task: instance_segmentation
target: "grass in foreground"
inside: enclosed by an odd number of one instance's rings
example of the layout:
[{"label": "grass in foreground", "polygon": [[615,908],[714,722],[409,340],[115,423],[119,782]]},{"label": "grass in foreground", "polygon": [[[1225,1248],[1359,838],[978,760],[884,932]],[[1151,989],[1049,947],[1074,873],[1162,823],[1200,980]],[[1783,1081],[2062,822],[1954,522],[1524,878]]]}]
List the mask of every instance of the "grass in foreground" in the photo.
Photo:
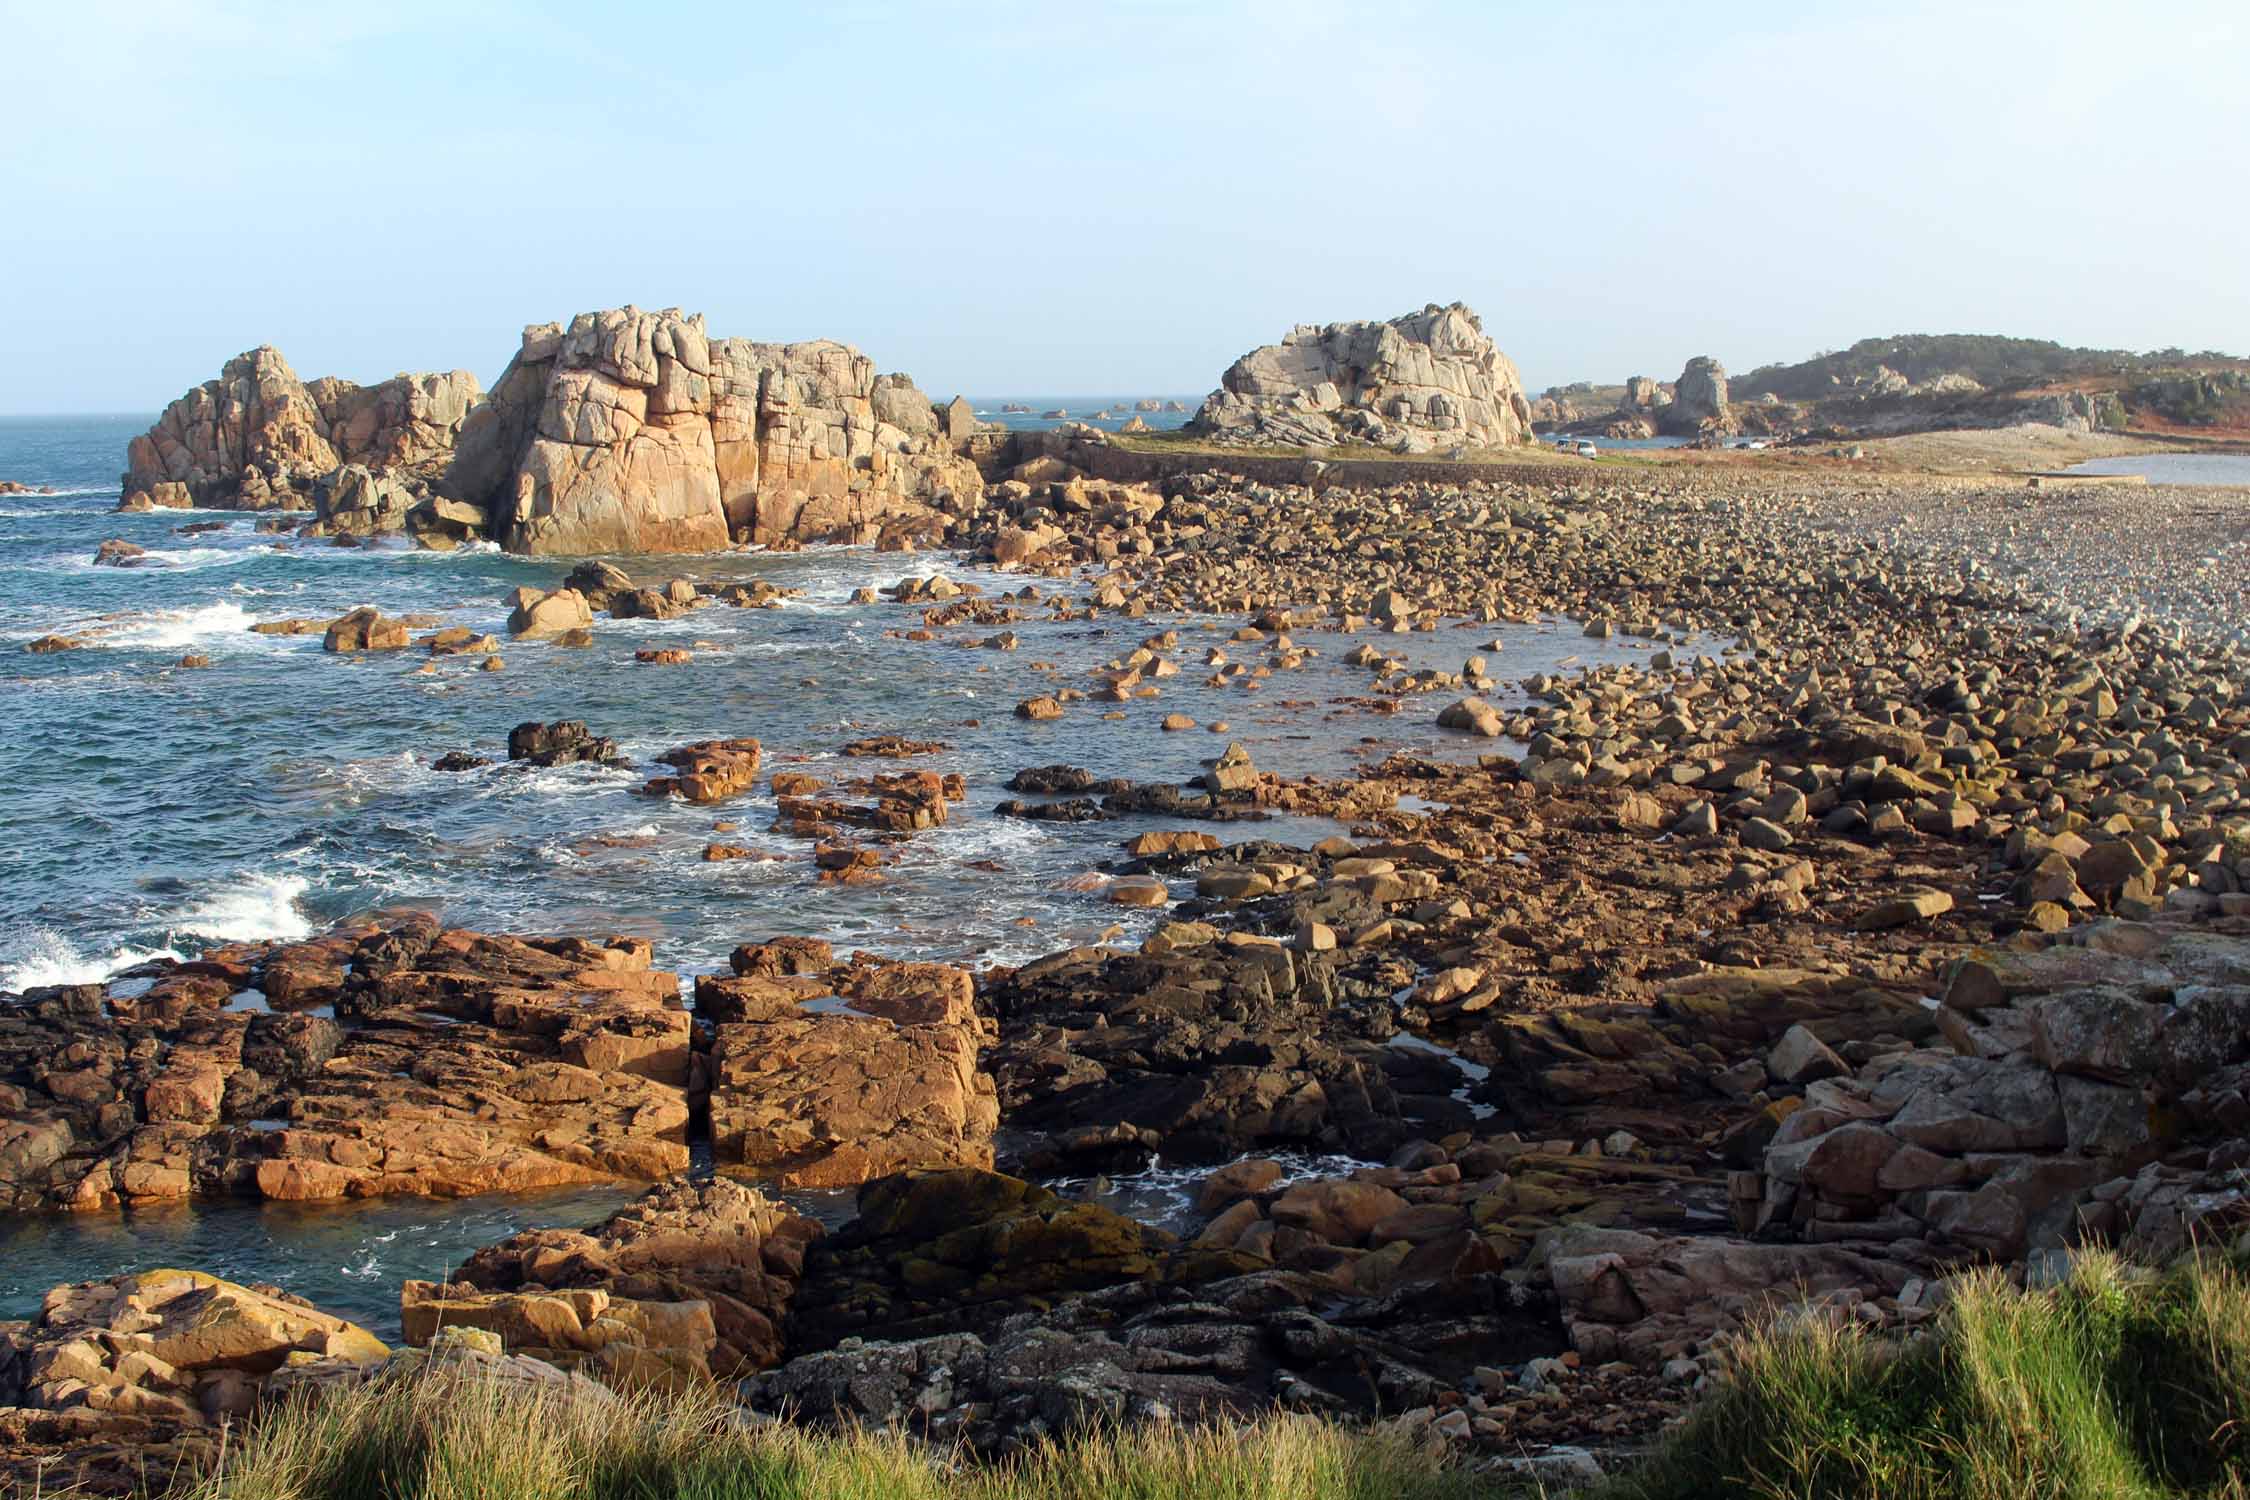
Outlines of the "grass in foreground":
[{"label": "grass in foreground", "polygon": [[1243,1432],[1179,1427],[1089,1435],[1012,1460],[983,1463],[886,1432],[815,1433],[798,1427],[737,1427],[716,1398],[627,1399],[612,1405],[570,1400],[548,1392],[442,1376],[388,1380],[279,1410],[211,1475],[186,1491],[192,1500],[1163,1500],[1163,1496],[1245,1500],[1476,1500],[1506,1492],[1430,1462],[1398,1443],[1305,1419],[1264,1421]]},{"label": "grass in foreground", "polygon": [[1902,1348],[1859,1331],[1813,1322],[1768,1331],[1742,1347],[1734,1376],[1637,1471],[1605,1487],[1603,1500],[1681,1500],[1705,1496],[1868,1497],[1872,1500],[1996,1500],[2002,1497],[2250,1497],[2250,1287],[2239,1265],[2212,1258],[2187,1261],[2160,1276],[2135,1270],[2112,1256],[2082,1258],[2066,1284],[2050,1293],[2018,1293],[1994,1274],[1976,1279],[1948,1307],[1936,1337]]},{"label": "grass in foreground", "polygon": [[[1968,1282],[1928,1337],[1907,1346],[1810,1318],[1775,1327],[1738,1345],[1735,1373],[1638,1468],[1599,1487],[1599,1500],[1702,1500],[1715,1495],[1820,1500],[2007,1500],[2026,1495],[2116,1500],[2250,1500],[2250,1284],[2240,1264],[2206,1257],[2154,1275],[2107,1256],[2086,1256],[2062,1288],[2025,1295],[1992,1274]],[[1007,1461],[985,1464],[889,1434],[736,1426],[717,1397],[578,1402],[549,1391],[439,1376],[401,1377],[279,1410],[187,1495],[196,1500],[1124,1500],[1500,1500],[1520,1489],[1383,1436],[1304,1419],[1271,1419],[1237,1431],[1176,1427],[1093,1434]]]}]

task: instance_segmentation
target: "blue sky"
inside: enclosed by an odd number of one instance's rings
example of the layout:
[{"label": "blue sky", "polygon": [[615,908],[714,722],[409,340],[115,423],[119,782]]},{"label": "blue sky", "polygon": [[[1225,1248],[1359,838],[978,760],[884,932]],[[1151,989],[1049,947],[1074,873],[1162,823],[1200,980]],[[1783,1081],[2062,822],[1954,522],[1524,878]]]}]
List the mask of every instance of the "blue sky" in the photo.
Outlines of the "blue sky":
[{"label": "blue sky", "polygon": [[845,338],[937,394],[1203,392],[1233,356],[1302,322],[1395,314],[1431,301],[1467,300],[1532,384],[1671,374],[1702,352],[1738,370],[1887,332],[1995,331],[2109,346],[2250,349],[2249,5],[2225,3],[1542,4],[1302,0],[671,5],[254,3],[250,0],[0,0],[11,57],[0,173],[0,412],[152,409],[256,342],[278,343],[303,376],[465,366],[492,380],[525,324],[626,302],[705,311],[715,335]]}]

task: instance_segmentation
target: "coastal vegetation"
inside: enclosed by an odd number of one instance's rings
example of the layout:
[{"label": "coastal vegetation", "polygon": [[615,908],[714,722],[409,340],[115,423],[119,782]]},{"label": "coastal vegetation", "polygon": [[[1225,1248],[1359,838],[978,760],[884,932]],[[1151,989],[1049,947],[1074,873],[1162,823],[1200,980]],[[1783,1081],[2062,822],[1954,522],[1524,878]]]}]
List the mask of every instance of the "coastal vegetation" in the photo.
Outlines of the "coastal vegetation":
[{"label": "coastal vegetation", "polygon": [[1988,1270],[1958,1290],[1932,1334],[1900,1344],[1849,1319],[1800,1315],[1738,1341],[1732,1374],[1647,1461],[1600,1492],[1604,1500],[1681,1500],[1715,1494],[1908,1500],[1991,1500],[2031,1494],[2126,1497],[2237,1497],[2250,1477],[2250,1284],[2237,1257],[2193,1256],[2161,1273],[2135,1268],[2112,1254],[2077,1256],[2066,1278],[2052,1290],[2022,1292]]},{"label": "coastal vegetation", "polygon": [[1146,1426],[1096,1431],[992,1461],[894,1429],[823,1431],[786,1424],[744,1426],[710,1393],[592,1399],[572,1390],[453,1378],[441,1372],[389,1380],[284,1406],[214,1471],[187,1491],[190,1500],[1162,1500],[1475,1500],[1518,1493],[1516,1486],[1437,1462],[1400,1439],[1306,1418],[1265,1420],[1243,1428]]},{"label": "coastal vegetation", "polygon": [[1870,381],[1886,368],[1915,383],[1953,374],[1966,375],[1988,390],[2014,389],[2097,376],[2144,378],[2182,369],[2241,368],[2242,360],[2213,350],[2192,354],[2176,348],[2139,353],[2066,346],[2055,341],[1982,334],[1903,334],[1859,340],[1845,350],[1820,353],[1800,362],[1762,366],[1735,380],[1736,389],[1752,394],[1770,391],[1785,400],[1816,400]]},{"label": "coastal vegetation", "polygon": [[[1932,1325],[1902,1340],[1845,1316],[1799,1310],[1743,1335],[1713,1393],[1639,1463],[1585,1493],[1593,1500],[1684,1500],[1713,1495],[1826,1497],[1830,1500],[1991,1500],[2034,1493],[2157,1499],[2243,1496],[2250,1448],[2250,1281],[2239,1258],[2198,1254],[2160,1273],[2090,1252],[2053,1289],[2019,1291],[1995,1271],[1968,1278]],[[193,1500],[704,1500],[848,1496],[903,1500],[1155,1500],[1168,1496],[1287,1500],[1459,1500],[1565,1492],[1505,1467],[1452,1461],[1394,1428],[1271,1416],[1242,1426],[1103,1427],[992,1459],[893,1429],[747,1425],[707,1387],[686,1394],[617,1396],[583,1384],[528,1385],[413,1364],[371,1383],[284,1402],[186,1493]]]}]

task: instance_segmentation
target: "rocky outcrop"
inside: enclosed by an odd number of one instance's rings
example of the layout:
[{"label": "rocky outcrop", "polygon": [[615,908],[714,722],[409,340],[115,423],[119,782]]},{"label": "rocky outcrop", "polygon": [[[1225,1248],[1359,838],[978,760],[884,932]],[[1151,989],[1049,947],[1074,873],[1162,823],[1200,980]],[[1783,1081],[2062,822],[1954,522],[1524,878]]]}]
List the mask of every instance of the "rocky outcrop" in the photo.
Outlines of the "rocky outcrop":
[{"label": "rocky outcrop", "polygon": [[[165,964],[144,993],[116,996],[95,985],[42,990],[0,1007],[0,1195],[15,1209],[97,1209],[196,1198],[324,1199],[409,1194],[445,1196],[668,1176],[686,1167],[691,1028],[673,975],[651,969],[645,943],[518,939],[447,930],[423,918],[354,926],[306,943],[216,950],[189,964]],[[228,1002],[249,989],[264,1009]]]},{"label": "rocky outcrop", "polygon": [[[901,1337],[991,1328],[1026,1303],[1050,1303],[1064,1296],[1130,1281],[1175,1279],[1188,1272],[1174,1261],[1174,1237],[1094,1204],[1070,1201],[1026,1181],[988,1171],[960,1169],[901,1173],[870,1182],[859,1193],[857,1218],[813,1244],[791,1313],[790,1342],[792,1350],[825,1349],[850,1336]],[[1248,1262],[1220,1261],[1239,1269]]]},{"label": "rocky outcrop", "polygon": [[[1493,1276],[1467,1287],[1411,1288],[1391,1298],[1356,1303],[1339,1299],[1326,1278],[1266,1270],[1185,1284],[1159,1277],[1131,1278],[1045,1306],[1033,1295],[999,1322],[888,1342],[854,1343],[800,1355],[745,1387],[753,1407],[807,1421],[906,1427],[988,1450],[1122,1424],[1225,1421],[1276,1409],[1337,1416],[1427,1408],[1447,1392],[1477,1389],[1477,1370],[1553,1349],[1553,1335],[1530,1299]],[[1462,1409],[1483,1416],[1487,1403],[1480,1393]]]},{"label": "rocky outcrop", "polygon": [[1227,441],[1314,446],[1365,443],[1414,453],[1451,445],[1494,447],[1529,440],[1532,410],[1516,369],[1485,333],[1474,311],[1457,303],[1436,305],[1383,322],[1361,321],[1294,328],[1281,343],[1256,349],[1235,362],[1188,426],[1197,435]]},{"label": "rocky outcrop", "polygon": [[1935,1276],[1936,1264],[1923,1247],[1746,1243],[1726,1238],[1654,1235],[1625,1229],[1575,1228],[1555,1235],[1547,1268],[1574,1347],[1588,1360],[1626,1359],[1650,1368],[1700,1352],[1715,1339],[1767,1321],[1783,1305],[1841,1295],[1853,1302],[1908,1298]]},{"label": "rocky outcrop", "polygon": [[673,772],[651,778],[641,789],[644,795],[659,797],[676,796],[687,802],[701,804],[716,803],[751,789],[760,765],[761,745],[754,737],[705,741],[668,751],[655,758]]},{"label": "rocky outcrop", "polygon": [[973,465],[958,457],[931,402],[902,375],[881,375],[855,348],[827,341],[785,345],[708,337],[701,316],[626,307],[526,329],[517,355],[465,426],[442,490],[489,512],[496,533],[511,550],[544,554],[717,550],[738,539],[759,542],[860,537],[889,516],[974,505],[982,486]]},{"label": "rocky outcrop", "polygon": [[[245,1287],[198,1271],[159,1269],[50,1290],[33,1318],[0,1327],[0,1487],[23,1494],[47,1492],[143,1493],[127,1476],[172,1473],[165,1460],[183,1463],[206,1454],[222,1426],[253,1413],[268,1379],[283,1368],[372,1369],[390,1354],[386,1346],[366,1330],[272,1287]],[[39,1483],[16,1484],[18,1461],[43,1470]]]},{"label": "rocky outcrop", "polygon": [[403,374],[366,388],[334,377],[302,383],[278,350],[269,344],[228,360],[220,375],[171,403],[151,428],[128,445],[123,509],[192,505],[254,509],[310,509],[316,483],[342,466],[355,464],[425,481],[441,470],[481,389],[470,372]]},{"label": "rocky outcrop", "polygon": [[977,1014],[969,974],[946,965],[871,961],[826,967],[823,949],[750,945],[733,955],[734,975],[699,981],[697,1011],[718,1021],[711,1052],[711,1127],[716,1155],[790,1187],[848,1187],[907,1167],[990,1166],[999,1112],[992,1078],[978,1067],[979,1048],[991,1040],[990,1024]]},{"label": "rocky outcrop", "polygon": [[1659,410],[1660,429],[1668,434],[1692,436],[1733,430],[1734,420],[1730,410],[1725,369],[1710,356],[1698,356],[1688,361],[1676,383],[1672,402]]},{"label": "rocky outcrop", "polygon": [[1189,1246],[1104,1208],[994,1173],[944,1172],[889,1177],[862,1190],[859,1218],[814,1245],[791,1317],[793,1359],[745,1388],[752,1406],[809,1420],[902,1424],[984,1448],[1125,1420],[1214,1420],[1278,1407],[1334,1415],[1415,1408],[1506,1375],[1484,1367],[1557,1351],[1560,1335],[1541,1299],[1486,1269],[1449,1269],[1368,1297],[1333,1273],[1273,1268],[1266,1253],[1201,1240]]},{"label": "rocky outcrop", "polygon": [[1621,412],[1652,412],[1671,404],[1673,396],[1651,377],[1636,375],[1626,380],[1619,406]]},{"label": "rocky outcrop", "polygon": [[[1442,1056],[1382,1045],[1396,1030],[1388,997],[1342,977],[1336,956],[1240,936],[1225,940],[1208,924],[1181,922],[1159,929],[1139,955],[1085,948],[1057,954],[999,978],[988,990],[1003,1032],[989,1059],[1025,1164],[1042,1171],[1113,1171],[1139,1168],[1155,1153],[1174,1161],[1215,1162],[1246,1150],[1288,1147],[1381,1156],[1415,1134],[1438,1136],[1468,1124],[1468,1108],[1449,1097],[1465,1081]],[[1248,894],[1273,888],[1272,877],[1247,863],[1208,884]],[[1394,892],[1348,895],[1366,921],[1381,920],[1381,895],[1409,900],[1401,881]],[[1354,926],[1338,910],[1329,919]]]},{"label": "rocky outcrop", "polygon": [[471,1289],[410,1279],[401,1288],[401,1320],[408,1345],[424,1350],[458,1330],[478,1330],[496,1337],[502,1352],[586,1376],[615,1389],[681,1391],[711,1383],[717,1335],[709,1303],[699,1300],[639,1302],[597,1288],[555,1292],[484,1293]]},{"label": "rocky outcrop", "polygon": [[680,1178],[652,1188],[639,1202],[584,1230],[528,1229],[475,1253],[455,1274],[444,1295],[458,1302],[483,1294],[592,1291],[646,1305],[692,1303],[708,1307],[711,1341],[705,1355],[711,1372],[722,1379],[772,1366],[782,1355],[782,1326],[811,1242],[820,1235],[820,1225],[769,1200],[754,1188],[722,1178],[698,1182]]},{"label": "rocky outcrop", "polygon": [[365,537],[408,532],[423,546],[443,551],[484,534],[488,521],[482,507],[428,494],[425,478],[403,468],[373,469],[361,463],[346,463],[315,481],[311,495],[315,518],[302,534],[338,537]]},{"label": "rocky outcrop", "polygon": [[[2086,928],[2084,942],[1960,965],[1936,1014],[1943,1047],[1887,1050],[1850,1075],[1811,1081],[1766,1148],[1760,1174],[1738,1196],[1743,1229],[1823,1239],[1925,1240],[2003,1259],[2097,1238],[2128,1238],[2138,1217],[2112,1208],[2137,1173],[2188,1145],[2237,1136],[2250,1110],[2250,938],[2123,924]],[[2209,1164],[2237,1164],[2249,1153],[2234,1139]],[[2206,1209],[2242,1208],[2240,1192],[2207,1200]]]}]

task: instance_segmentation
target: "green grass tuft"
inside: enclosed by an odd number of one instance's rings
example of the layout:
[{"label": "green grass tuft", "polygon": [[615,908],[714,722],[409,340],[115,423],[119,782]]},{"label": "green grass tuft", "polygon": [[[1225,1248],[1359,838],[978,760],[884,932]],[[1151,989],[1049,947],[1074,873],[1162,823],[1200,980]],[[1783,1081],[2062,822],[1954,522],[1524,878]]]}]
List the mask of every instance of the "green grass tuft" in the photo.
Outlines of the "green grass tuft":
[{"label": "green grass tuft", "polygon": [[2081,1256],[2066,1284],[2050,1292],[2019,1293],[1994,1273],[1972,1278],[1952,1299],[1932,1336],[1901,1346],[1854,1325],[1799,1318],[1744,1341],[1728,1380],[1643,1466],[1602,1488],[1602,1500],[1680,1500],[1713,1495],[1881,1500],[1993,1500],[2032,1495],[2231,1500],[2250,1496],[2243,1418],[2250,1413],[2250,1287],[2239,1267],[2215,1258],[2193,1259],[2163,1274],[2138,1271],[2113,1256]]},{"label": "green grass tuft", "polygon": [[[2105,1255],[2086,1255],[2054,1291],[2019,1293],[1994,1273],[1968,1278],[1926,1336],[1904,1344],[1850,1323],[1798,1315],[1739,1342],[1729,1378],[1640,1465],[1598,1488],[1596,1500],[1698,1500],[1717,1495],[1789,1500],[2008,1500],[2033,1495],[2145,1500],[2250,1500],[2250,1282],[2240,1265],[2211,1256],[2152,1273]],[[1519,1488],[1380,1434],[1302,1418],[1270,1418],[1239,1429],[1155,1426],[1090,1433],[993,1462],[933,1447],[896,1433],[743,1424],[720,1396],[581,1399],[560,1389],[469,1379],[440,1367],[286,1404],[260,1422],[215,1472],[175,1491],[191,1500],[1221,1500],[1503,1500]]]},{"label": "green grass tuft", "polygon": [[733,1420],[719,1396],[578,1400],[559,1392],[440,1373],[396,1377],[286,1405],[264,1420],[218,1470],[184,1491],[190,1500],[1175,1500],[1483,1500],[1509,1491],[1438,1463],[1392,1439],[1304,1419],[1269,1419],[1239,1430],[1155,1426],[1085,1435],[999,1461],[981,1461],[883,1431],[818,1432],[794,1426],[747,1426]]}]

